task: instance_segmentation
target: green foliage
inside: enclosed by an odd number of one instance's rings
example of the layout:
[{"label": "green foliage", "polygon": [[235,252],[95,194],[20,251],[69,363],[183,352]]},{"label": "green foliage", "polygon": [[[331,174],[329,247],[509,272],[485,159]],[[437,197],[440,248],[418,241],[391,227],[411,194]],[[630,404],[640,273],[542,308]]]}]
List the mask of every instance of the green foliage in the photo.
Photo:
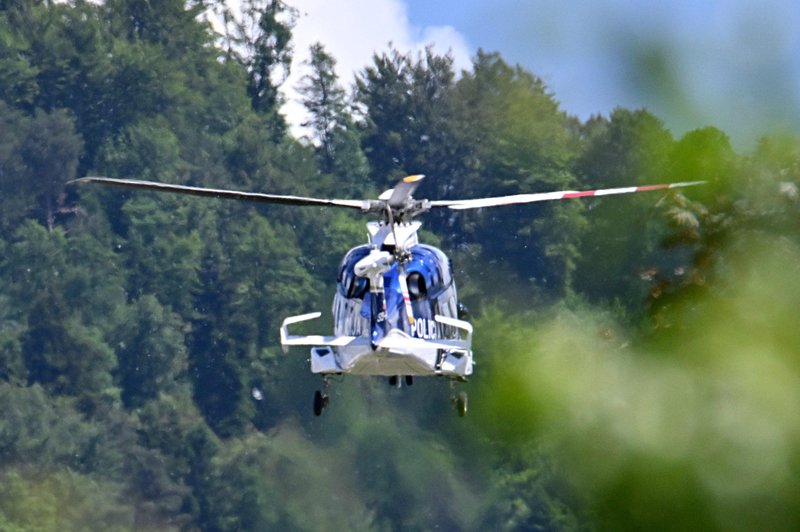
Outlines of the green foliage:
[{"label": "green foliage", "polygon": [[374,526],[381,530],[404,529],[428,529],[438,527],[455,529],[464,528],[475,522],[477,496],[470,491],[470,486],[459,472],[448,449],[439,447],[436,441],[427,441],[424,434],[416,433],[412,444],[397,438],[388,427],[388,418],[361,425],[354,438],[354,463],[370,466],[358,468],[358,476],[367,505],[376,512]]},{"label": "green foliage", "polygon": [[300,268],[299,261],[301,254],[295,243],[286,237],[290,234],[287,227],[271,223],[254,212],[247,219],[238,221],[236,226],[226,224],[216,236],[225,246],[224,256],[215,256],[204,273],[206,285],[196,298],[199,314],[195,323],[191,340],[193,356],[190,362],[199,406],[215,429],[226,435],[239,432],[256,415],[251,394],[252,387],[263,387],[269,380],[270,366],[277,348],[275,332],[284,316],[306,311],[305,303],[314,298],[316,285],[308,273]]},{"label": "green foliage", "polygon": [[27,316],[36,297],[42,295],[47,291],[56,292],[61,288],[63,279],[61,276],[65,265],[67,241],[64,231],[60,228],[51,233],[33,220],[29,220],[16,231],[14,241],[8,246],[2,263],[4,276],[8,283],[5,288],[20,316]]},{"label": "green foliage", "polygon": [[677,143],[671,158],[672,163],[670,171],[676,179],[684,181],[696,180],[700,178],[712,181],[724,180],[732,174],[735,168],[735,156],[728,137],[719,129],[712,127],[707,127],[702,129],[691,131],[682,137]]},{"label": "green foliage", "polygon": [[[127,240],[123,248],[128,262],[128,269],[134,274],[129,280],[129,292],[138,296],[149,293],[156,294],[162,298],[163,303],[187,315],[192,311],[192,294],[198,285],[198,261],[203,246],[196,231],[187,231],[186,219],[189,215],[189,206],[183,198],[137,197],[126,203],[122,210],[127,222]],[[174,230],[165,234],[162,228],[173,225]]]},{"label": "green foliage", "polygon": [[362,135],[362,145],[372,170],[371,178],[381,188],[392,186],[397,178],[410,174],[425,173],[449,178],[448,172],[441,171],[447,167],[443,156],[452,137],[451,126],[448,119],[452,116],[449,98],[454,82],[451,56],[436,56],[430,48],[416,59],[394,50],[387,54],[373,56],[373,65],[366,68],[357,78],[357,101],[367,109]]},{"label": "green foliage", "polygon": [[181,0],[165,0],[155,3],[143,3],[132,0],[108,0],[105,4],[105,15],[109,18],[115,34],[124,36],[130,41],[141,41],[158,46],[158,51],[170,56],[184,55],[187,50],[198,50],[211,43],[212,35],[209,28],[203,24],[198,23],[196,19],[204,10],[201,2],[185,2]]},{"label": "green foliage", "polygon": [[[632,344],[608,317],[598,319],[596,312],[560,312],[532,327],[521,321],[510,323],[496,312],[483,327],[492,332],[481,341],[492,361],[486,386],[494,390],[488,403],[479,407],[490,431],[515,445],[546,435],[575,488],[585,496],[601,527],[610,529],[675,528],[747,529],[768,522],[771,528],[791,530],[800,516],[796,495],[800,487],[787,466],[800,448],[797,420],[791,409],[797,384],[796,335],[788,309],[797,304],[797,245],[771,239],[761,242],[748,238],[731,248],[743,251],[729,257],[735,270],[723,293],[685,293],[666,310],[671,329],[650,334],[646,342]],[[512,360],[498,356],[502,353],[515,353]],[[622,510],[633,505],[635,513]]]},{"label": "green foliage", "polygon": [[353,119],[349,111],[345,90],[339,85],[335,70],[335,59],[326,52],[321,43],[315,43],[311,48],[311,57],[308,62],[312,72],[301,80],[300,92],[304,97],[302,102],[311,115],[311,119],[302,125],[311,128],[314,140],[318,143],[316,151],[320,160],[319,165],[323,173],[334,174],[337,178],[334,193],[341,195],[350,196],[361,192],[358,187],[363,185],[368,172],[367,162],[361,150]]},{"label": "green foliage", "polygon": [[110,318],[119,307],[123,305],[126,299],[125,284],[125,272],[120,259],[107,244],[87,232],[82,232],[76,229],[71,232],[66,245],[65,256],[65,264],[58,276],[62,281],[61,289],[68,306],[82,322],[97,327],[105,333],[114,326]]},{"label": "green foliage", "polygon": [[8,106],[0,100],[0,190],[5,191],[19,190],[16,194],[6,193],[0,194],[0,228],[3,236],[7,237],[13,228],[28,214],[31,204],[25,181],[25,164],[20,151],[20,139],[19,132],[27,129],[28,121],[23,113]]},{"label": "green foliage", "polygon": [[693,177],[669,175],[666,171],[665,167],[673,145],[672,137],[661,120],[645,110],[630,111],[618,108],[613,111],[608,119],[596,118],[585,125],[584,151],[577,162],[577,171],[589,182],[596,186],[609,187],[652,184],[660,183],[666,178],[677,180],[695,180],[706,174],[698,173]]},{"label": "green foliage", "polygon": [[[519,66],[513,67],[504,62],[499,55],[479,52],[474,62],[472,73],[468,73],[458,84],[460,97],[465,99],[471,112],[470,122],[478,139],[473,145],[492,172],[492,179],[511,189],[520,178],[529,180],[525,184],[533,184],[537,180],[553,180],[552,175],[563,168],[569,157],[566,117],[558,108],[558,104],[542,80],[525,71]],[[469,191],[483,193],[482,187],[491,184],[490,180],[484,180]]]},{"label": "green foliage", "polygon": [[[113,105],[121,103],[115,91],[109,92],[106,83],[113,74],[113,66],[102,27],[100,8],[92,4],[81,2],[74,5],[40,3],[21,9],[10,9],[9,14],[17,32],[27,43],[24,53],[25,60],[36,73],[37,90],[33,105],[51,112],[57,109],[69,109],[75,117],[76,129],[86,144],[83,159],[95,153],[99,137],[108,133],[112,115],[120,112],[123,108]],[[112,109],[117,113],[108,113]]]},{"label": "green foliage", "polygon": [[[572,153],[567,118],[542,81],[518,67],[510,67],[498,55],[480,52],[475,60],[472,73],[466,73],[456,86],[456,94],[468,116],[464,119],[471,135],[466,139],[475,160],[457,188],[466,197],[491,196],[572,188],[576,182],[567,165]],[[562,203],[511,207],[484,213],[470,213],[464,218],[462,231],[481,246],[483,256],[501,263],[509,269],[501,275],[511,277],[508,283],[512,292],[546,300],[555,296],[561,297],[570,293],[578,254],[578,239],[586,226],[581,205]],[[503,227],[506,231],[498,232],[497,227]]]},{"label": "green foliage", "polygon": [[[17,384],[27,381],[28,377],[27,371],[22,354],[22,346],[21,339],[24,329],[20,324],[11,319],[7,316],[0,316],[0,380]],[[8,300],[5,296],[0,296],[0,308],[8,309]]]},{"label": "green foliage", "polygon": [[225,156],[230,179],[234,185],[243,189],[256,189],[265,185],[279,185],[282,189],[285,183],[275,183],[271,174],[273,154],[269,148],[269,134],[265,126],[264,120],[259,117],[251,116],[229,132],[225,148]]},{"label": "green foliage", "polygon": [[153,121],[139,122],[122,129],[118,136],[102,147],[98,156],[98,164],[111,174],[126,177],[152,180],[158,178],[166,180],[174,180],[181,168],[180,151],[178,140],[163,118]]},{"label": "green foliage", "polygon": [[3,219],[5,226],[14,226],[24,215],[31,215],[45,224],[51,232],[54,228],[57,214],[63,203],[63,188],[66,181],[74,177],[82,144],[74,129],[73,121],[66,112],[59,110],[48,113],[38,110],[31,119],[7,108],[2,103],[0,111],[7,111],[0,124],[0,152],[3,156],[3,169],[0,181],[5,189],[16,191],[16,195],[3,201],[2,206],[8,208],[10,212],[4,212]]},{"label": "green foliage", "polygon": [[580,507],[576,500],[573,489],[565,482],[561,469],[551,456],[555,453],[548,449],[529,447],[499,458],[496,477],[490,499],[485,504],[487,511],[481,527],[499,530],[576,530],[581,528],[581,522],[585,520],[585,516],[576,515],[576,507]]},{"label": "green foliage", "polygon": [[[640,195],[620,201],[598,199],[590,204],[592,221],[580,241],[581,254],[576,268],[575,287],[583,295],[592,301],[620,305],[635,315],[652,288],[652,281],[686,265],[662,253],[661,244],[667,233],[663,213],[677,204],[671,198]],[[674,145],[671,135],[660,120],[645,110],[630,111],[617,108],[608,119],[596,118],[585,126],[584,152],[576,162],[576,173],[593,186],[614,187],[635,184],[645,185],[673,181],[681,181],[681,177],[671,174],[667,170],[674,155]],[[697,175],[685,180],[697,180]]]},{"label": "green foliage", "polygon": [[14,23],[9,20],[9,13],[0,13],[0,61],[0,100],[7,102],[14,107],[31,108],[38,91],[38,85],[36,81],[37,69],[28,61],[29,43],[14,30]]},{"label": "green foliage", "polygon": [[5,413],[0,424],[0,454],[4,469],[17,464],[28,464],[44,469],[61,466],[79,469],[82,457],[92,440],[97,437],[99,428],[85,421],[73,407],[69,399],[50,397],[39,384],[27,387],[3,382],[0,385],[0,398],[5,409]]},{"label": "green foliage", "polygon": [[155,296],[147,294],[135,301],[129,306],[122,309],[118,318],[119,325],[114,335],[116,341],[118,362],[117,377],[122,393],[122,399],[127,407],[136,407],[157,397],[159,392],[174,393],[177,378],[186,372],[187,356],[184,336],[187,328],[178,315],[163,308]]},{"label": "green foliage", "polygon": [[297,429],[290,426],[282,428],[268,437],[261,434],[252,434],[230,442],[225,452],[213,461],[211,512],[214,516],[209,528],[221,530],[252,530],[277,528],[300,529],[315,529],[331,527],[343,529],[363,529],[369,527],[371,514],[354,491],[352,474],[344,463],[334,455],[308,441]]},{"label": "green foliage", "polygon": [[123,531],[135,529],[134,507],[127,503],[121,486],[106,482],[98,482],[90,478],[69,471],[41,474],[11,470],[3,473],[0,482],[0,528],[9,531],[67,530]]},{"label": "green foliage", "polygon": [[[292,57],[291,32],[296,14],[295,10],[280,0],[247,0],[242,7],[242,21],[237,21],[231,13],[227,11],[226,22],[233,27],[226,30],[229,43],[228,53],[242,63],[247,68],[247,91],[253,110],[268,119],[267,123],[273,139],[277,143],[285,133],[286,127],[285,119],[278,113],[283,100],[278,88],[288,76]],[[242,55],[236,52],[236,48],[246,50]]]},{"label": "green foliage", "polygon": [[80,400],[82,409],[92,411],[103,403],[114,402],[119,392],[112,386],[111,371],[116,364],[114,353],[103,340],[99,331],[85,326],[69,316],[65,303],[59,295],[47,289],[35,302],[28,320],[28,328],[22,342],[22,352],[28,372],[29,382],[42,384],[54,393],[74,396]]},{"label": "green foliage", "polygon": [[[228,317],[233,321],[241,320],[241,325],[250,327],[253,322],[260,324],[258,328],[275,329],[282,319],[284,312],[301,311],[303,302],[312,296],[314,286],[308,273],[297,266],[301,253],[293,240],[286,237],[291,233],[288,227],[272,223],[258,215],[249,217],[245,225],[232,229],[231,239],[236,243],[231,262],[228,281],[234,283],[232,291],[234,296],[231,302],[234,312]],[[257,339],[259,345],[266,345],[273,336],[254,331],[247,336]]]}]

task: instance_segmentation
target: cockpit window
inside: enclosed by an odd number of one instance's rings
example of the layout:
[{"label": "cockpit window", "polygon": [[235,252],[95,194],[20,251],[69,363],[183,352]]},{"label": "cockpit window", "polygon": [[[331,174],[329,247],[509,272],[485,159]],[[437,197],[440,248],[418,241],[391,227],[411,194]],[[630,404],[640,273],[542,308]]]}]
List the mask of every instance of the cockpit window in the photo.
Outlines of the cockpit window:
[{"label": "cockpit window", "polygon": [[345,296],[350,299],[356,298],[361,299],[367,291],[369,287],[369,283],[368,279],[355,276],[356,275],[349,275],[346,280],[346,284],[343,288],[345,289]]},{"label": "cockpit window", "polygon": [[364,245],[350,250],[344,258],[340,266],[338,276],[338,290],[341,295],[349,299],[362,298],[369,288],[369,281],[365,278],[356,276],[354,271],[355,265],[358,261],[369,254],[369,246]]},{"label": "cockpit window", "polygon": [[[449,260],[441,251],[434,247],[420,244],[411,249],[411,260],[406,266],[407,275],[406,280],[410,298],[415,301],[438,299],[452,284]],[[337,290],[340,295],[348,299],[362,299],[370,289],[368,279],[356,276],[354,271],[356,263],[370,253],[370,248],[367,244],[355,248],[349,251],[341,262],[338,274],[338,285]],[[390,287],[392,282],[388,279],[398,274],[397,270],[393,269],[387,273],[387,290],[391,291]],[[397,284],[396,289],[400,290]]]},{"label": "cockpit window", "polygon": [[449,259],[439,250],[431,246],[423,245],[416,245],[412,251],[412,260],[408,268],[409,272],[407,279],[409,294],[412,299],[438,298],[441,293],[449,288],[452,283],[449,268]]},{"label": "cockpit window", "polygon": [[409,295],[412,300],[424,299],[427,295],[427,288],[425,280],[422,274],[418,272],[412,272],[407,277],[407,283]]}]

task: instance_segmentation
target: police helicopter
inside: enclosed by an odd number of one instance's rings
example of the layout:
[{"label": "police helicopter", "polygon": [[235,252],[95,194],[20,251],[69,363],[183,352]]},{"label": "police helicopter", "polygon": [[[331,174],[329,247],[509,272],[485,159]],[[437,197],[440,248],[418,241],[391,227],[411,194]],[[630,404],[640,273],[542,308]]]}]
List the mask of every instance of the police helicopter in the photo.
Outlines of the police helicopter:
[{"label": "police helicopter", "polygon": [[310,347],[310,371],[322,375],[323,387],[314,393],[313,410],[318,417],[329,403],[330,376],[344,374],[384,376],[394,385],[412,384],[414,376],[442,376],[450,381],[451,401],[460,416],[466,415],[468,405],[466,392],[455,393],[455,382],[466,380],[473,372],[472,328],[459,304],[449,259],[440,249],[419,242],[418,234],[421,224],[416,217],[436,208],[462,210],[574,198],[614,195],[686,187],[705,183],[700,181],[579,191],[558,191],[461,200],[440,200],[414,199],[413,193],[424,179],[424,175],[411,175],[400,180],[394,188],[386,191],[376,200],[330,199],[248,192],[104,177],[82,177],[69,183],[92,183],[211,197],[298,206],[328,206],[355,209],[375,215],[377,220],[367,222],[368,242],[346,252],[339,268],[333,304],[334,335],[292,335],[289,326],[321,317],[321,312],[286,317],[280,328],[280,340],[284,352],[294,346]]}]

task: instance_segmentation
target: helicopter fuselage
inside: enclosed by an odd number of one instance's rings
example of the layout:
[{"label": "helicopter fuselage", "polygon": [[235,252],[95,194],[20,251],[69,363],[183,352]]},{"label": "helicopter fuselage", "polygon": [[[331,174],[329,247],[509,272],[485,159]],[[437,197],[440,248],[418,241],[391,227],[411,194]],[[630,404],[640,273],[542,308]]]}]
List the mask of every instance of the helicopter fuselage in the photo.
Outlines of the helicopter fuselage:
[{"label": "helicopter fuselage", "polygon": [[282,329],[282,344],[287,347],[291,345],[311,345],[311,369],[313,373],[332,374],[342,373],[387,376],[438,375],[462,378],[472,374],[471,325],[459,318],[459,306],[449,258],[438,248],[418,243],[416,235],[419,222],[388,227],[383,224],[369,225],[370,243],[351,249],[344,257],[339,268],[333,304],[334,337],[303,337],[289,336],[287,328],[289,324],[317,317],[318,313],[288,318]]},{"label": "helicopter fuselage", "polygon": [[[459,329],[436,320],[436,316],[458,320],[458,303],[455,283],[451,274],[450,261],[442,251],[432,246],[418,244],[412,248],[404,266],[409,302],[405,301],[400,279],[400,264],[394,262],[383,275],[383,296],[378,292],[370,289],[370,280],[357,275],[355,266],[372,252],[368,245],[353,248],[343,259],[337,279],[337,290],[333,300],[334,335],[368,338],[370,342],[338,348],[338,359],[344,370],[351,373],[381,375],[420,375],[449,373],[456,369],[444,363],[448,354],[437,342],[441,340],[460,340]],[[459,367],[461,375],[471,374],[472,364],[466,361]],[[460,355],[468,354],[459,350]]]}]

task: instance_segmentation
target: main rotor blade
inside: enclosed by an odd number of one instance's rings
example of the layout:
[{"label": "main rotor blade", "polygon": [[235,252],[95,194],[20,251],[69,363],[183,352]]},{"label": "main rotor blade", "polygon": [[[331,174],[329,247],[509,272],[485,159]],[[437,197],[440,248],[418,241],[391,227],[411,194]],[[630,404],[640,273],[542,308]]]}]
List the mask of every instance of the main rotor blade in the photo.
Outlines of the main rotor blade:
[{"label": "main rotor blade", "polygon": [[480,208],[566,199],[573,198],[614,195],[694,186],[706,183],[706,181],[695,181],[664,184],[639,186],[579,191],[559,191],[540,193],[524,194],[464,200],[438,200],[430,201],[430,207],[446,207],[456,210],[476,209]]},{"label": "main rotor blade", "polygon": [[388,200],[388,205],[393,208],[400,208],[404,206],[406,201],[421,183],[425,176],[422,174],[418,174],[405,177],[395,186]]},{"label": "main rotor blade", "polygon": [[288,195],[279,195],[197,187],[191,186],[170,184],[148,181],[102,177],[83,177],[67,182],[71,184],[96,183],[106,185],[143,189],[210,197],[289,205],[312,206],[333,206],[360,209],[368,207],[369,203],[362,200],[336,199],[325,199]]}]

